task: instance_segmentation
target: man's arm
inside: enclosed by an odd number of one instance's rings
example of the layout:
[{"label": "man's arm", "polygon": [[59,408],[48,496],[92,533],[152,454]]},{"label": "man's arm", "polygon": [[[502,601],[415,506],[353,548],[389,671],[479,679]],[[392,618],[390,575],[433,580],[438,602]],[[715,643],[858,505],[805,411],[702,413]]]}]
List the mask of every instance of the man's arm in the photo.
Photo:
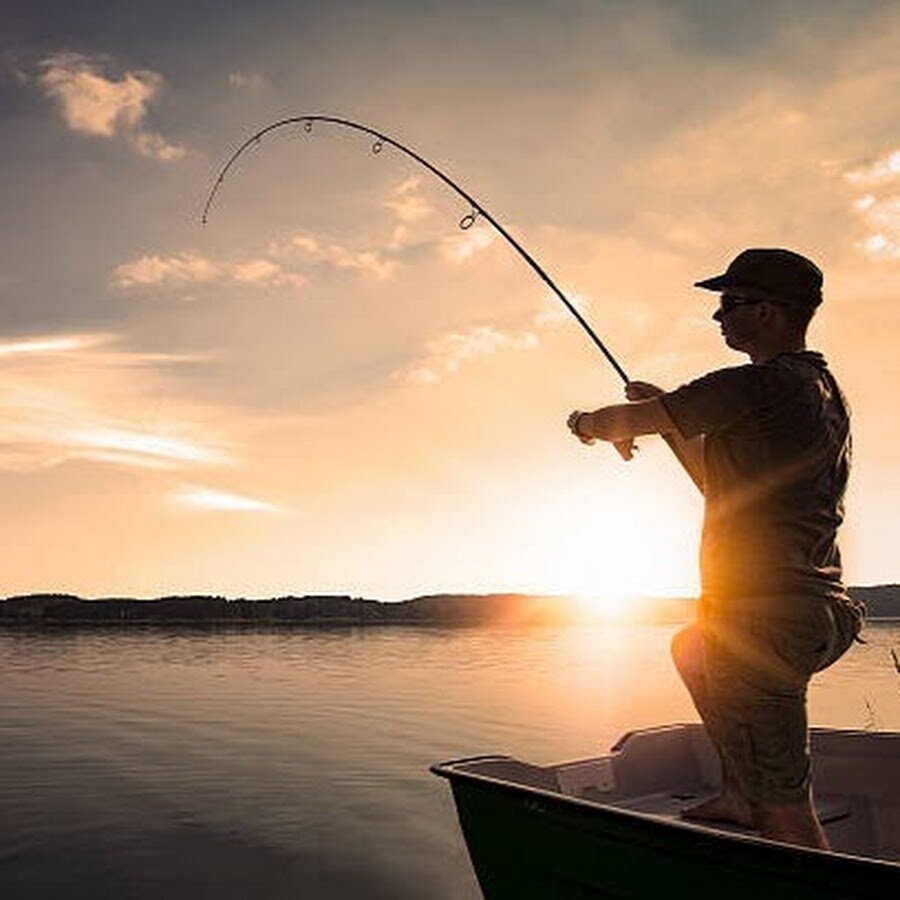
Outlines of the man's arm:
[{"label": "man's arm", "polygon": [[628,403],[605,406],[593,411],[580,413],[577,418],[577,436],[589,439],[597,439],[615,443],[622,442],[640,435],[657,433],[663,434],[676,429],[662,403],[657,398]]},{"label": "man's arm", "polygon": [[656,397],[634,402],[603,407],[592,412],[581,412],[570,417],[570,427],[574,434],[589,444],[596,440],[604,440],[618,445],[627,444],[636,436],[655,433],[662,434],[690,476],[702,491],[703,482],[702,437],[686,440],[681,436],[662,402]]}]

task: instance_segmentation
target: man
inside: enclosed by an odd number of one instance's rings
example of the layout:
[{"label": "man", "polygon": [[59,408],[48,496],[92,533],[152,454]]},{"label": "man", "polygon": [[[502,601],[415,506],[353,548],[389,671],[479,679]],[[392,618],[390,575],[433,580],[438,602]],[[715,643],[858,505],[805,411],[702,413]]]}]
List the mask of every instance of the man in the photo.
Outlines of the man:
[{"label": "man", "polygon": [[635,435],[663,433],[705,495],[705,509],[701,548],[702,592],[697,623],[677,633],[672,645],[673,658],[722,761],[723,782],[720,796],[682,813],[688,818],[739,823],[773,839],[822,848],[828,845],[811,803],[805,691],[811,675],[834,662],[851,645],[862,623],[861,607],[849,600],[842,584],[836,533],[841,522],[850,455],[849,417],[845,401],[821,354],[806,349],[806,329],[822,297],[822,272],[807,258],[783,249],[748,249],[737,256],[724,273],[694,285],[720,294],[720,306],[713,314],[729,347],[749,356],[750,364],[715,371],[669,393],[639,381],[626,386],[628,403],[570,415],[568,426],[582,442],[611,441],[627,459]]}]

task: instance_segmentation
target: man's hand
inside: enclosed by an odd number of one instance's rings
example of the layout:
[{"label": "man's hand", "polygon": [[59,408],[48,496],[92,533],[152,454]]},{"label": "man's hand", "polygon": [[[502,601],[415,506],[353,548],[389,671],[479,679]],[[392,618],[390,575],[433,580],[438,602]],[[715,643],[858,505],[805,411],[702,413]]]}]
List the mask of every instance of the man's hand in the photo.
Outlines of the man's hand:
[{"label": "man's hand", "polygon": [[660,396],[666,392],[662,389],[647,382],[635,381],[630,381],[625,388],[625,393],[628,400],[633,402],[638,401],[653,399]]},{"label": "man's hand", "polygon": [[[568,416],[567,424],[571,432],[583,443],[587,445],[593,445],[596,439],[590,432],[591,413],[580,411],[575,411]],[[632,438],[628,438],[623,440],[611,442],[623,459],[627,461],[633,458],[634,452],[637,448]]]},{"label": "man's hand", "polygon": [[567,425],[571,432],[583,443],[587,445],[594,445],[595,439],[586,433],[580,430],[579,425],[580,421],[589,414],[582,411],[576,410],[571,413],[567,420]]},{"label": "man's hand", "polygon": [[[653,399],[665,393],[663,389],[649,383],[640,381],[632,381],[625,385],[625,393],[628,400],[634,402]],[[625,461],[632,459],[634,454],[638,449],[637,444],[631,439],[614,443],[616,449]]]}]

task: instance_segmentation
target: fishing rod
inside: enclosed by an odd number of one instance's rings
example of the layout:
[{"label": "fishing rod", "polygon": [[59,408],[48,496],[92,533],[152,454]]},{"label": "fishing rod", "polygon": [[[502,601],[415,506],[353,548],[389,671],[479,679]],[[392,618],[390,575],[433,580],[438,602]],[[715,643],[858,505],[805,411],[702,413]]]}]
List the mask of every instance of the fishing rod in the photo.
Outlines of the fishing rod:
[{"label": "fishing rod", "polygon": [[459,225],[462,230],[470,228],[480,216],[491,224],[500,235],[506,239],[573,315],[618,374],[626,385],[630,380],[621,366],[581,314],[536,261],[493,215],[470,195],[451,178],[415,151],[390,137],[362,124],[347,119],[322,115],[305,115],[286,118],[270,124],[253,135],[237,148],[221,168],[204,206],[201,221],[204,225],[208,223],[210,209],[228,172],[242,155],[250,148],[259,144],[263,137],[277,130],[302,124],[305,133],[312,133],[314,122],[323,122],[352,129],[367,134],[375,139],[371,149],[374,154],[379,154],[385,145],[390,145],[417,162],[433,174],[470,205],[471,211],[461,219]]},{"label": "fishing rod", "polygon": [[[373,138],[371,149],[373,154],[380,154],[386,145],[391,146],[429,171],[466,202],[471,210],[458,222],[462,231],[471,228],[479,217],[486,220],[518,253],[570,312],[621,379],[626,386],[630,381],[628,375],[580,312],[533,257],[485,207],[478,202],[453,179],[414,150],[389,136],[367,126],[345,118],[325,115],[312,114],[284,118],[267,125],[245,140],[231,155],[221,167],[205,202],[201,216],[201,224],[207,225],[211,208],[228,173],[246,151],[259,145],[264,137],[280,129],[301,127],[304,134],[312,134],[314,123],[321,122],[361,132]],[[668,434],[663,436],[693,479],[692,471],[685,463],[681,453]],[[629,459],[628,451],[617,446],[623,458]]]}]

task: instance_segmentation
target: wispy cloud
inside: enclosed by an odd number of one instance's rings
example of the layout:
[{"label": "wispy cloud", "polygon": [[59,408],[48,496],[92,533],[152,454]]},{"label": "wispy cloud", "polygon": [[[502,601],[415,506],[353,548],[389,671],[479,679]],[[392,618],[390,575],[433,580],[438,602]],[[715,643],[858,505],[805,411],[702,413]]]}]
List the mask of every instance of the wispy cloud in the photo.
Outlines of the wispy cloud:
[{"label": "wispy cloud", "polygon": [[56,101],[63,119],[72,130],[97,137],[122,138],[140,155],[161,161],[170,162],[182,158],[186,152],[184,147],[170,142],[161,135],[146,128],[144,124],[150,102],[160,93],[164,79],[157,73],[147,70],[127,71],[118,78],[108,75],[106,71],[111,65],[109,59],[66,52],[49,56],[41,62],[39,81],[46,94]]},{"label": "wispy cloud", "polygon": [[445,376],[455,373],[464,365],[478,359],[504,351],[513,350],[519,351],[536,349],[540,344],[536,334],[530,331],[515,332],[505,332],[490,325],[475,327],[464,332],[449,332],[427,342],[423,358],[397,376],[409,382],[425,384],[433,383]]},{"label": "wispy cloud", "polygon": [[79,333],[69,335],[27,336],[7,341],[0,341],[0,361],[5,357],[19,357],[23,362],[29,358],[38,362],[66,358],[78,361],[88,359],[95,365],[131,367],[145,365],[200,362],[210,359],[209,352],[188,354],[159,352],[143,352],[119,347],[120,336],[112,333]]},{"label": "wispy cloud", "polygon": [[226,465],[234,460],[225,443],[209,423],[210,411],[170,401],[164,416],[145,412],[156,407],[151,399],[162,391],[162,382],[155,365],[186,360],[187,356],[134,352],[115,346],[115,335],[72,335],[36,336],[0,343],[0,468],[22,470],[41,468],[80,458],[125,467],[175,469]]},{"label": "wispy cloud", "polygon": [[279,287],[283,286],[300,287],[307,281],[302,274],[288,270],[272,260],[261,258],[233,261],[217,261],[193,252],[188,251],[168,256],[146,255],[116,267],[112,279],[114,285],[121,288],[169,284],[179,285],[231,281],[242,284]]},{"label": "wispy cloud", "polygon": [[107,335],[67,335],[65,336],[37,337],[27,337],[12,341],[0,342],[0,357],[9,356],[41,355],[67,353],[76,351],[104,343],[109,339]]},{"label": "wispy cloud", "polygon": [[220,465],[229,461],[229,457],[219,449],[157,431],[133,430],[96,427],[65,432],[65,439],[69,446],[80,449],[86,456],[94,449],[104,453],[111,450],[119,459],[128,458],[138,465],[163,465],[170,462],[181,462]]},{"label": "wispy cloud", "polygon": [[181,505],[200,510],[264,513],[273,514],[280,514],[284,512],[283,508],[271,503],[242,495],[207,488],[190,486],[184,486],[173,494],[173,499]]}]

